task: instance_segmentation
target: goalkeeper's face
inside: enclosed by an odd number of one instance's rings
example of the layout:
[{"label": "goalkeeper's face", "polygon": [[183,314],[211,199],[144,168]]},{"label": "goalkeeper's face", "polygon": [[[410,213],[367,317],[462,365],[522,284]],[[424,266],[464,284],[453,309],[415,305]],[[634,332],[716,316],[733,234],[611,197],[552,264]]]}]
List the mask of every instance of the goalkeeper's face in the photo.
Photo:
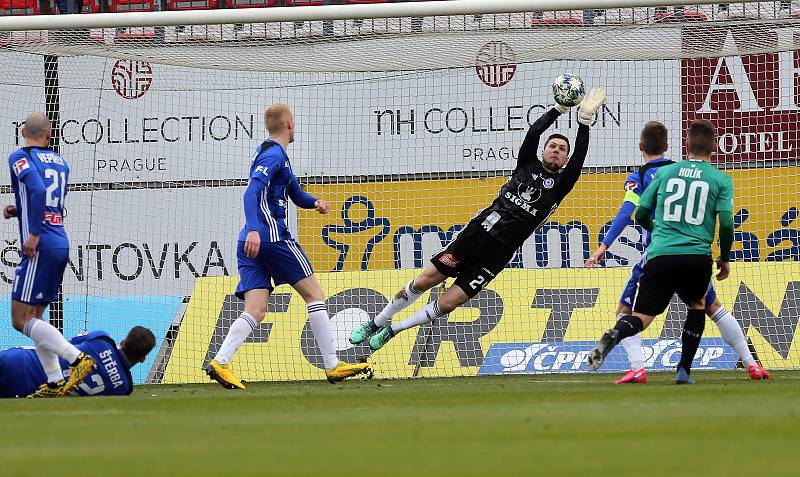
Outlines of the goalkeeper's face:
[{"label": "goalkeeper's face", "polygon": [[560,138],[552,138],[545,144],[542,157],[543,166],[548,170],[552,172],[558,172],[567,162],[568,157],[569,145],[566,141]]}]

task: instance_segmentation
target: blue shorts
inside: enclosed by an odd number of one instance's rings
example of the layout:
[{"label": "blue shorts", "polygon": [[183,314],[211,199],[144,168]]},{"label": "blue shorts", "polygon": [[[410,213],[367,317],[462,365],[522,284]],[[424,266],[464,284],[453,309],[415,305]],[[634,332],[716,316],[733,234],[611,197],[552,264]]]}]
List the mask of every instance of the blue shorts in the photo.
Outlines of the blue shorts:
[{"label": "blue shorts", "polygon": [[248,257],[244,251],[244,242],[238,242],[237,251],[237,256],[239,276],[239,283],[236,290],[236,297],[244,299],[244,292],[254,289],[267,289],[271,291],[276,286],[283,284],[293,285],[299,281],[313,274],[313,270],[309,261],[300,246],[293,239],[275,242],[262,242],[257,257],[253,258]]},{"label": "blue shorts", "polygon": [[58,290],[62,282],[65,269],[69,259],[69,248],[64,248],[38,250],[36,254],[32,259],[24,255],[20,264],[15,271],[12,292],[12,300],[38,306],[47,305],[57,299]]},{"label": "blue shorts", "polygon": [[[630,277],[623,290],[622,296],[620,298],[620,304],[627,307],[632,308],[634,300],[638,287],[639,282],[645,265],[647,261],[647,254],[646,250],[641,259],[633,268]],[[707,290],[705,305],[709,308],[716,300],[716,292],[712,279]],[[686,298],[680,289],[676,293],[681,300],[686,304]]]}]

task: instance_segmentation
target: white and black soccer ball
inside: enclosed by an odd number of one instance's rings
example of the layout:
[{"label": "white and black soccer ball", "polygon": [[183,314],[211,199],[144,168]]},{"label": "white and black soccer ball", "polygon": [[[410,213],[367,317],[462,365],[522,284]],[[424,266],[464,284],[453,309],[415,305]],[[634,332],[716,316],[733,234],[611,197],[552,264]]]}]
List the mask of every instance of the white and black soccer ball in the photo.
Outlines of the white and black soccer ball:
[{"label": "white and black soccer ball", "polygon": [[583,80],[578,76],[570,74],[564,74],[556,78],[553,84],[553,88],[554,100],[559,104],[566,107],[572,107],[577,105],[581,102],[585,95],[585,88]]}]

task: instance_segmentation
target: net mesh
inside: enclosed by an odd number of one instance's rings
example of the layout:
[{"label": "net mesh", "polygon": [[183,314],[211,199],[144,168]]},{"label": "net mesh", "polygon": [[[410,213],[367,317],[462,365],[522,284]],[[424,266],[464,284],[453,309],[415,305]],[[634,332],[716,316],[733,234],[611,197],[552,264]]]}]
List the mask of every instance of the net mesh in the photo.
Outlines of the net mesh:
[{"label": "net mesh", "polygon": [[[717,6],[435,17],[4,33],[0,45],[0,109],[6,129],[0,140],[8,153],[24,143],[19,130],[27,112],[45,111],[56,120],[55,137],[72,170],[65,222],[72,243],[60,311],[65,335],[103,328],[119,341],[132,325],[148,326],[157,335],[157,349],[133,372],[136,382],[198,382],[206,379],[200,368],[213,356],[244,305],[232,295],[237,283],[236,243],[244,221],[242,203],[252,153],[266,136],[261,115],[268,104],[289,103],[297,120],[297,142],[288,149],[294,171],[308,192],[331,203],[328,216],[289,207],[289,226],[308,256],[325,291],[339,357],[349,363],[368,358],[379,377],[442,376],[494,373],[586,371],[585,355],[603,331],[613,325],[622,287],[644,251],[640,226],[628,225],[597,270],[582,267],[607,230],[624,196],[627,176],[640,165],[639,132],[646,121],[662,120],[670,131],[668,156],[679,160],[684,154],[682,133],[692,119],[710,119],[719,130],[719,149],[713,161],[734,178],[736,236],[732,277],[715,285],[720,300],[744,329],[751,352],[769,368],[798,368],[800,359],[795,342],[800,294],[798,209],[799,25],[790,1]],[[566,71],[583,77],[588,86],[605,86],[610,96],[592,128],[589,155],[581,180],[546,224],[532,235],[505,270],[479,296],[451,314],[397,336],[376,354],[347,340],[354,326],[374,316],[476,213],[490,203],[512,169],[526,129],[553,103],[550,82]],[[285,286],[276,288],[265,319],[232,361],[240,377],[248,381],[319,379],[322,362],[301,297]],[[646,366],[670,370],[677,362],[684,307],[677,299],[644,335]],[[709,323],[695,367],[734,368],[740,358]],[[21,252],[16,222],[4,221],[0,276],[7,295]],[[0,330],[0,348],[30,344],[7,323]],[[574,139],[577,126],[575,111],[560,118],[552,129]],[[439,295],[439,286],[394,318],[401,321]],[[619,348],[603,369],[625,371],[629,363]],[[14,202],[8,185],[3,200]]]}]

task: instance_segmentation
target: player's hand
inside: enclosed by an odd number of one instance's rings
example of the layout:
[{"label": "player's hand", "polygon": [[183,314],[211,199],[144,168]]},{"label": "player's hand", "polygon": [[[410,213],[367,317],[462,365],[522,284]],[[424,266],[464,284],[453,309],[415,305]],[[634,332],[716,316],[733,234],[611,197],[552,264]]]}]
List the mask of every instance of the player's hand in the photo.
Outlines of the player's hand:
[{"label": "player's hand", "polygon": [[717,262],[717,268],[719,271],[716,276],[717,280],[721,281],[727,279],[730,273],[730,266],[729,262],[718,259]]},{"label": "player's hand", "polygon": [[327,214],[329,211],[329,204],[324,200],[319,200],[315,201],[314,206],[317,212],[321,214]]},{"label": "player's hand", "polygon": [[17,209],[15,206],[11,205],[6,205],[3,210],[3,214],[5,219],[7,219],[12,218],[17,216]]},{"label": "player's hand", "polygon": [[247,234],[245,243],[244,248],[245,253],[248,257],[253,258],[257,257],[260,247],[260,236],[258,231],[251,231]]},{"label": "player's hand", "polygon": [[565,114],[569,112],[570,111],[570,107],[562,105],[557,102],[552,106],[560,113],[558,114]]},{"label": "player's hand", "polygon": [[584,97],[579,106],[578,122],[587,126],[591,126],[597,112],[602,106],[606,102],[607,96],[605,89],[601,88],[594,88],[589,94]]},{"label": "player's hand", "polygon": [[33,258],[36,254],[36,250],[38,246],[40,235],[36,235],[30,234],[23,244],[23,254],[29,258]]},{"label": "player's hand", "polygon": [[601,244],[593,254],[586,260],[585,265],[586,268],[592,268],[598,266],[604,255],[608,247],[604,244]]}]

